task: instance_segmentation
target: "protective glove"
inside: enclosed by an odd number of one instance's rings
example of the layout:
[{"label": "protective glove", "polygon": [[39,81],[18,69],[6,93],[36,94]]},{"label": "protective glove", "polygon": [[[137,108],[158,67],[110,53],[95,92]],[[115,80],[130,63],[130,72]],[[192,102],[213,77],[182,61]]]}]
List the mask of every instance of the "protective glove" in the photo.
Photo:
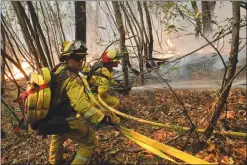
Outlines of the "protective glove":
[{"label": "protective glove", "polygon": [[101,123],[113,126],[117,126],[120,122],[120,118],[116,116],[111,116],[107,114],[106,114],[102,120]]}]

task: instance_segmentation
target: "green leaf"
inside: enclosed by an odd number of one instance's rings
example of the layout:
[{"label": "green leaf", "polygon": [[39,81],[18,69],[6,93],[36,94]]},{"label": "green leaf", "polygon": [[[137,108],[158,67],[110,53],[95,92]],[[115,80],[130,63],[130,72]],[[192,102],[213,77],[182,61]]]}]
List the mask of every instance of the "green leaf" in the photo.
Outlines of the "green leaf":
[{"label": "green leaf", "polygon": [[157,130],[161,128],[157,126],[152,126],[152,130],[153,129]]},{"label": "green leaf", "polygon": [[169,9],[170,9],[176,5],[176,3],[174,2],[168,2],[164,4],[164,8]]},{"label": "green leaf", "polygon": [[170,25],[169,24],[168,29],[173,29],[177,26],[173,25]]},{"label": "green leaf", "polygon": [[196,12],[195,17],[195,18],[199,18],[201,14],[199,13],[201,12]]},{"label": "green leaf", "polygon": [[171,71],[174,71],[179,69],[181,67],[177,67],[175,66],[171,68]]}]

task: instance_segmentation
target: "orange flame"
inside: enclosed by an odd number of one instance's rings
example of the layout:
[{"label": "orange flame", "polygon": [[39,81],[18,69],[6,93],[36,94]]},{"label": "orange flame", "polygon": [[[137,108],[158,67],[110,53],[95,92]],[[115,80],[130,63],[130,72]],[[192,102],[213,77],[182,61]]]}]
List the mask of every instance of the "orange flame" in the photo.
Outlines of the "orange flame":
[{"label": "orange flame", "polygon": [[[12,74],[13,74],[15,79],[19,79],[24,78],[24,76],[20,71],[14,64],[13,67]],[[21,67],[28,75],[28,68],[30,68],[30,66],[28,62],[23,62],[21,63]]]}]

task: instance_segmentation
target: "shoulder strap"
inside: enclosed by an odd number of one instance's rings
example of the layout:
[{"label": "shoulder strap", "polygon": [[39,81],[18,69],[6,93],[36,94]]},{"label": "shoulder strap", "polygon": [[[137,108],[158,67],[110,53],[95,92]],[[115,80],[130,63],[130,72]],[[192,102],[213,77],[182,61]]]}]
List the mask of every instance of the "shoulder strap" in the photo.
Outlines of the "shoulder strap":
[{"label": "shoulder strap", "polygon": [[73,74],[69,74],[68,69],[67,67],[66,67],[59,69],[59,66],[62,66],[60,65],[64,63],[62,63],[58,65],[52,69],[51,74],[52,78],[51,81],[50,85],[51,83],[51,86],[55,87],[54,85],[58,82],[59,82],[69,77],[73,76]]},{"label": "shoulder strap", "polygon": [[102,73],[98,72],[96,72],[97,70],[103,67],[103,66],[102,62],[98,62],[94,63],[94,64],[92,68],[89,72],[82,72],[83,74],[87,76],[87,80],[89,81],[92,76],[100,76],[106,78],[108,81],[109,79],[109,77]]},{"label": "shoulder strap", "polygon": [[93,74],[92,72],[92,76],[100,76],[106,78],[107,80],[111,79],[109,77],[102,73],[98,72],[94,72]]},{"label": "shoulder strap", "polygon": [[95,62],[92,68],[89,72],[89,76],[93,73],[97,71],[98,69],[103,67],[103,63],[101,62]]}]

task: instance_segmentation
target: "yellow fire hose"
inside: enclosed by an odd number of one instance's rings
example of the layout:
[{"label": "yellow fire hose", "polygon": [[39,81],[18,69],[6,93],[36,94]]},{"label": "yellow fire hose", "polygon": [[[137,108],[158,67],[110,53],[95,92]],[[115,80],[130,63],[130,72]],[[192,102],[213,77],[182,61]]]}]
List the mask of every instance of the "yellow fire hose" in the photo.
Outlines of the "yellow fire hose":
[{"label": "yellow fire hose", "polygon": [[135,138],[133,138],[130,134],[130,136],[126,134],[128,133],[123,132],[121,128],[118,130],[125,136],[129,139],[133,141],[138,144],[138,145],[151,152],[161,157],[162,158],[169,160],[172,162],[176,163],[177,164],[179,163],[177,162],[165,154],[159,150],[158,150],[155,148],[150,146],[150,145],[143,143]]},{"label": "yellow fire hose", "polygon": [[[88,95],[91,101],[96,105],[102,110],[105,109],[105,108],[101,106],[101,105],[96,99],[90,88],[86,78],[88,77],[84,75],[80,72],[79,71],[79,75],[80,75],[85,86],[86,92]],[[111,115],[116,115],[114,113],[108,110],[108,112],[111,112]]]},{"label": "yellow fire hose", "polygon": [[[142,147],[147,150],[157,155],[174,163],[175,163],[179,164],[174,160],[168,156],[165,154],[167,154],[185,162],[185,163],[192,164],[211,164],[208,162],[203,160],[184,152],[172,147],[156,141],[138,133],[132,130],[130,130],[124,127],[120,126],[118,129],[122,134]],[[84,83],[85,87],[86,85],[86,90],[90,98],[93,102],[94,103],[102,109],[104,109],[100,104],[100,103],[111,112],[112,112],[113,115],[117,114],[126,118],[131,119],[132,119],[139,122],[158,126],[168,128],[170,128],[182,130],[189,130],[189,128],[185,127],[174,126],[160,123],[153,122],[141,119],[131,116],[125,114],[120,112],[109,106],[102,100],[99,94],[98,93],[98,98],[99,102],[97,101],[92,93],[88,83],[87,82],[84,75],[80,74]],[[198,132],[203,131],[201,132],[205,131],[202,129],[198,129]]]},{"label": "yellow fire hose", "polygon": [[183,161],[188,164],[212,164],[208,162],[189,154],[179,150],[175,148],[162,143],[156,141],[138,133],[132,130],[130,130],[124,127],[120,126],[119,129],[119,130],[123,135],[127,137],[131,140],[135,142],[147,150],[161,157],[171,161],[175,163],[177,163],[176,161],[166,155],[163,155],[164,153]]},{"label": "yellow fire hose", "polygon": [[[113,108],[109,106],[104,102],[100,96],[101,95],[98,95],[98,99],[102,105],[112,112],[116,114],[126,118],[129,119],[134,120],[138,122],[152,125],[167,128],[174,129],[180,131],[186,131],[190,129],[191,128],[185,127],[184,127],[173,125],[159,123],[146,120],[131,116],[118,111]],[[241,137],[246,137],[246,133],[239,132],[221,131],[213,131],[213,134],[215,134],[229,135]],[[204,129],[198,129],[195,131],[202,133],[206,130]]]},{"label": "yellow fire hose", "polygon": [[[138,133],[132,130],[130,130],[124,127],[120,126],[118,129],[122,134],[142,147],[147,150],[155,154],[160,157],[168,160],[174,163],[178,163],[177,164],[179,163],[177,162],[168,156],[168,155],[172,156],[189,164],[210,164],[210,163],[201,159],[184,152],[179,150],[172,147],[156,141]],[[109,107],[100,97],[99,95],[98,95],[100,103],[105,106]]]},{"label": "yellow fire hose", "polygon": [[[138,133],[132,130],[130,130],[124,127],[120,126],[118,129],[122,134],[142,147],[147,150],[155,154],[160,157],[168,160],[174,163],[178,163],[177,164],[179,163],[177,162],[168,156],[165,154],[167,154],[185,162],[185,163],[192,164],[212,164],[208,162],[196,157],[184,152],[179,150],[172,147],[156,141]],[[101,104],[105,106],[107,109],[112,108],[106,104],[101,98],[99,94],[98,97],[98,98]],[[116,111],[118,110],[113,109]]]}]

